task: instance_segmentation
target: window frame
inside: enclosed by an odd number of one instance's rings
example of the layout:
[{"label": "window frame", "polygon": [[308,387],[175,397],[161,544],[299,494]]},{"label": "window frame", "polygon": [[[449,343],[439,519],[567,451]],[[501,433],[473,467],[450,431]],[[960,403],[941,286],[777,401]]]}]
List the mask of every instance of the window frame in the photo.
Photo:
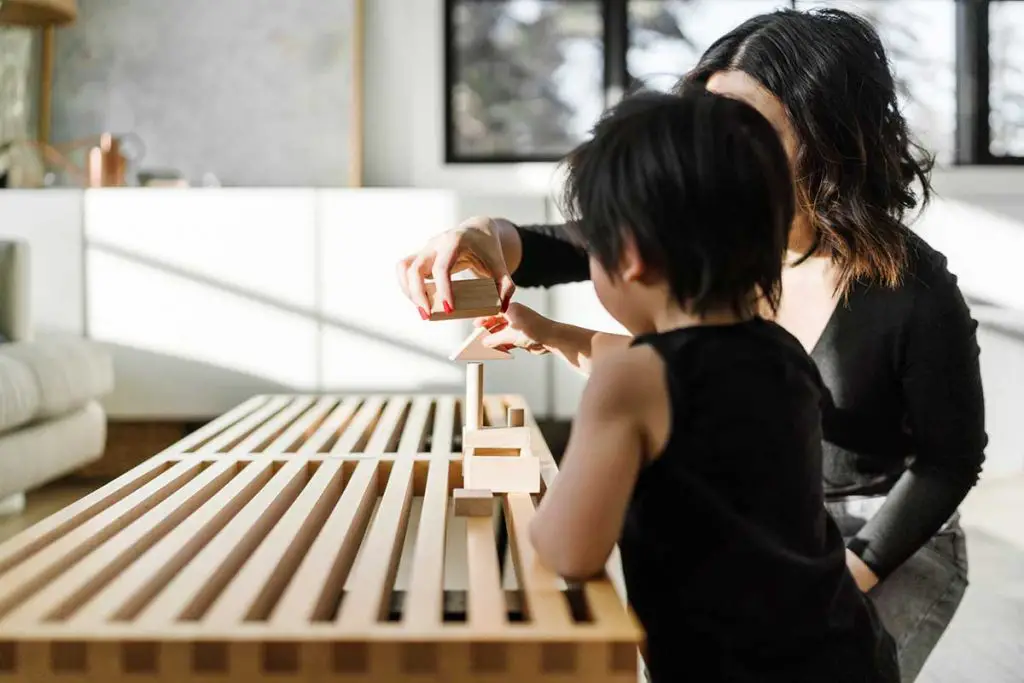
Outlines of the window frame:
[{"label": "window frame", "polygon": [[[995,155],[991,153],[990,103],[989,0],[955,0],[956,21],[955,30],[955,152],[951,166],[1024,166],[1024,156]],[[453,102],[453,91],[457,78],[454,15],[457,3],[467,0],[443,0],[444,78],[444,164],[451,165],[533,163],[560,162],[562,155],[535,154],[468,155],[461,153],[456,148],[457,136]],[[629,41],[628,0],[599,0],[602,6],[604,57],[603,76],[606,107],[613,105],[632,84],[633,80],[628,71],[627,56]],[[1005,2],[1024,2],[1024,0],[1001,0]],[[486,2],[498,0],[468,0],[476,2]],[[790,6],[796,6],[796,0],[790,0]]]}]

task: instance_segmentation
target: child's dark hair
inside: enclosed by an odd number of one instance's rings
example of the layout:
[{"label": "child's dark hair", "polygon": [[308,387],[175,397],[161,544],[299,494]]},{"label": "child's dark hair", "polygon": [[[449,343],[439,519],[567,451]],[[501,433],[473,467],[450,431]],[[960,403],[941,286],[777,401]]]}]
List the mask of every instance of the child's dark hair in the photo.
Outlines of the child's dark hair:
[{"label": "child's dark hair", "polygon": [[665,276],[677,301],[698,316],[714,309],[729,308],[741,315],[753,313],[754,295],[762,295],[773,311],[778,304],[782,263],[796,204],[791,173],[782,143],[770,123],[750,105],[693,87],[677,95],[638,92],[605,113],[593,130],[593,138],[574,149],[565,160],[568,176],[562,201],[564,212],[580,242],[613,275],[620,265],[627,233],[635,242],[645,264]]}]

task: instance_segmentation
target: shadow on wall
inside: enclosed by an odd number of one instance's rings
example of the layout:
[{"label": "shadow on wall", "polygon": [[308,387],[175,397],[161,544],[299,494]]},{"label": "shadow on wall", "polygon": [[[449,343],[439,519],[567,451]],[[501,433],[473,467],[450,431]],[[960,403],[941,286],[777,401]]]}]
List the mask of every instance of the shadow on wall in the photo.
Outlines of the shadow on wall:
[{"label": "shadow on wall", "polygon": [[[451,393],[461,391],[462,371],[444,355],[407,339],[389,336],[375,330],[192,271],[101,241],[91,240],[86,244],[90,257],[104,264],[103,273],[110,276],[117,267],[143,277],[130,277],[118,288],[128,299],[131,292],[149,300],[144,310],[120,309],[116,318],[107,319],[103,300],[90,302],[89,314],[92,336],[107,346],[116,358],[118,392],[108,400],[108,408],[120,417],[159,415],[163,406],[189,404],[189,417],[204,418],[213,416],[257,393],[319,392],[374,393],[383,391]],[[345,368],[325,376],[324,369],[338,349],[330,346],[340,341]],[[220,319],[207,326],[197,321],[185,326],[182,321],[207,315],[211,307],[216,310],[221,303]],[[178,321],[172,329],[147,323],[163,317]],[[191,309],[188,292],[199,294]],[[131,288],[142,280],[149,283],[140,290]],[[223,323],[234,328],[225,334]],[[171,308],[161,307],[160,298]]]}]

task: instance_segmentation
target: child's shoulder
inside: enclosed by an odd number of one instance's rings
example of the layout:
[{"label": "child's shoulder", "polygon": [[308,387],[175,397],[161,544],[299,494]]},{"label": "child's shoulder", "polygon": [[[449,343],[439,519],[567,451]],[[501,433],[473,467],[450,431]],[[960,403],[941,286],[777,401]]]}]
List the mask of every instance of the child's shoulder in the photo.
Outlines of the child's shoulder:
[{"label": "child's shoulder", "polygon": [[651,384],[663,381],[664,364],[656,350],[647,344],[641,344],[606,352],[593,364],[587,386],[588,392],[599,396],[607,406],[633,410],[641,408],[654,392],[651,392]]}]

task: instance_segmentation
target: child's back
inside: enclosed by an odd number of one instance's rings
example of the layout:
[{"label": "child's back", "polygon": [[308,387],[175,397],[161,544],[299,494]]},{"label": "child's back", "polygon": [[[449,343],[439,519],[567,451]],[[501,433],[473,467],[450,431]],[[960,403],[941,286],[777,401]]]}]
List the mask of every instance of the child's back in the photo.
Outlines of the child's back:
[{"label": "child's back", "polygon": [[844,545],[838,529],[824,510],[821,481],[820,380],[812,361],[789,332],[756,317],[743,323],[687,327],[638,337],[636,344],[649,344],[663,361],[670,406],[669,437],[661,454],[641,470],[625,519],[620,546],[629,599],[648,633],[648,667],[654,681],[698,680],[707,681],[826,681],[834,683],[883,680],[878,674],[892,662],[891,642],[846,570]]},{"label": "child's back", "polygon": [[566,209],[590,258],[591,279],[602,305],[636,337],[631,346],[594,360],[557,479],[545,495],[530,529],[540,558],[565,576],[584,576],[600,568],[616,541],[620,545],[629,598],[648,635],[647,660],[654,683],[694,680],[703,683],[896,683],[898,675],[893,643],[846,569],[844,543],[823,502],[820,408],[823,389],[814,363],[794,337],[758,315],[779,310],[783,261],[796,211],[796,192],[784,146],[772,125],[751,106],[700,91],[674,97],[653,95],[627,98],[601,119],[592,139],[570,154]]}]

